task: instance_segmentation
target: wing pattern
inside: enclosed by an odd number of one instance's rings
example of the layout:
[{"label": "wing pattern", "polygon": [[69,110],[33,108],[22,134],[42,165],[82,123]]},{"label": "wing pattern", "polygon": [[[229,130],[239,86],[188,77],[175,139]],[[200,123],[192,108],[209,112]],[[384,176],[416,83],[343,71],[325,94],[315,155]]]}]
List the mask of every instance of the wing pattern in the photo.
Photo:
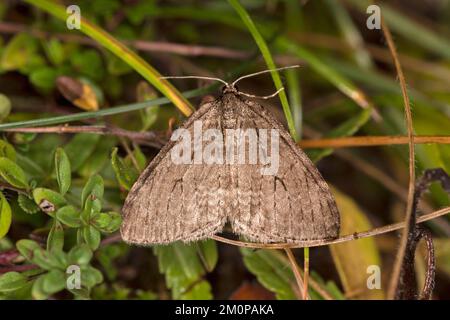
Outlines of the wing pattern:
[{"label": "wing pattern", "polygon": [[[260,105],[254,102],[245,100],[232,93],[227,93],[215,101],[204,105],[189,118],[182,127],[188,130],[193,135],[194,121],[202,120],[203,129],[218,129],[223,134],[225,142],[229,129],[276,129],[279,133],[279,163],[277,172],[272,175],[261,175],[261,169],[265,164],[172,164],[170,150],[180,142],[171,141],[167,144],[143,172],[131,190],[123,208],[123,221],[121,233],[124,240],[131,243],[142,244],[168,243],[179,240],[190,241],[207,238],[220,231],[228,220],[234,232],[250,240],[264,243],[283,242],[298,243],[313,240],[337,238],[339,230],[339,214],[333,197],[327,185],[314,165],[292,139],[285,129]],[[269,154],[269,148],[258,143],[259,152]],[[248,140],[244,140],[245,150],[249,150]],[[233,151],[238,158],[237,148]]]}]

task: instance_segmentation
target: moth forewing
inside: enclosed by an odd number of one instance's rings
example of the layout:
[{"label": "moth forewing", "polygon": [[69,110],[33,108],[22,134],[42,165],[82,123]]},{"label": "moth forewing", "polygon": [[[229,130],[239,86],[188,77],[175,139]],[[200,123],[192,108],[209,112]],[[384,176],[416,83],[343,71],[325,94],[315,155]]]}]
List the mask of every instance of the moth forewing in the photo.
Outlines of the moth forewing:
[{"label": "moth forewing", "polygon": [[231,224],[233,231],[253,241],[266,243],[279,242],[304,243],[310,240],[337,238],[339,229],[339,216],[335,202],[327,185],[314,165],[295,143],[281,124],[259,104],[241,98],[236,91],[225,90],[221,97],[200,107],[174,134],[171,140],[144,171],[129,193],[123,209],[124,217],[121,233],[125,241],[141,244],[167,243],[178,240],[189,241],[207,238],[220,231],[228,220]]}]

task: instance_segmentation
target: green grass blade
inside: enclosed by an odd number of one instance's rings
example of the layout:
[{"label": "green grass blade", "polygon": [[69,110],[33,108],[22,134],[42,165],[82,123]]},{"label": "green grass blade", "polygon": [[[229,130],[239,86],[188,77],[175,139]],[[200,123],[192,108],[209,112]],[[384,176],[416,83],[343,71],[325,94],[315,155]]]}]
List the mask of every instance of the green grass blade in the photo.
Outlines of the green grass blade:
[{"label": "green grass blade", "polygon": [[[165,79],[160,79],[161,76],[158,71],[135,53],[105,31],[84,18],[81,18],[81,31],[96,41],[132,67],[172,102],[184,115],[189,116],[194,110],[191,104],[182,96],[180,92]],[[65,21],[68,16],[64,7],[47,0],[24,0],[27,2],[39,8],[60,19]]]},{"label": "green grass blade", "polygon": [[[239,2],[238,0],[229,0],[230,5],[233,7],[240,17],[253,37],[262,54],[265,61],[269,69],[275,69],[276,67],[272,56],[266,42],[253,21],[243,6]],[[284,90],[279,93],[279,96],[288,125],[289,131],[294,140],[298,140],[298,137],[295,128],[294,120],[293,120],[288,100]],[[279,75],[278,71],[271,72],[273,81],[277,90],[280,90],[283,86],[281,79]]]},{"label": "green grass blade", "polygon": [[373,67],[373,62],[369,53],[364,47],[364,41],[358,29],[353,22],[349,14],[345,8],[340,2],[333,0],[326,0],[325,3],[330,9],[330,13],[333,15],[340,30],[347,43],[351,46],[354,59],[358,65],[366,69],[369,69]]},{"label": "green grass blade", "polygon": [[353,83],[330,67],[316,56],[308,50],[298,45],[286,38],[279,38],[277,42],[278,46],[284,50],[291,53],[308,62],[313,69],[338,88],[342,92],[351,98],[361,107],[372,109],[373,107],[371,103],[367,99],[361,90],[358,89]]},{"label": "green grass blade", "polygon": [[[84,112],[68,115],[59,116],[30,120],[0,124],[0,131],[7,129],[32,127],[61,124],[71,122],[114,115],[124,113],[140,110],[150,107],[170,103],[170,100],[166,98],[158,98],[143,102],[130,104],[104,109],[98,111]],[[186,98],[189,98],[203,95],[215,89],[215,87],[209,87],[205,88],[193,90],[183,93]]]},{"label": "green grass blade", "polygon": [[299,79],[298,70],[292,69],[288,69],[290,70],[286,70],[286,78],[288,90],[289,100],[290,105],[296,131],[299,139],[301,138],[302,134],[303,110],[302,106],[301,91],[300,83]]}]

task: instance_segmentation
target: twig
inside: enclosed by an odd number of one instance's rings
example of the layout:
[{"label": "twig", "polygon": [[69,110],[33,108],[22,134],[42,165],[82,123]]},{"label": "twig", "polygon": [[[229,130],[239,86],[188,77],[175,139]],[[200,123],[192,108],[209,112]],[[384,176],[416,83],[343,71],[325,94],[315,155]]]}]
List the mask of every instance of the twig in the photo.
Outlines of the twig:
[{"label": "twig", "polygon": [[408,240],[410,229],[408,222],[413,214],[413,207],[415,188],[415,151],[413,125],[412,115],[405,77],[399,60],[397,55],[397,51],[390,31],[383,18],[381,18],[382,29],[394,62],[400,85],[404,102],[404,105],[408,135],[409,157],[409,175],[408,198],[405,216],[405,227],[403,231],[399,249],[398,250],[388,289],[387,295],[388,299],[394,299],[398,285]]},{"label": "twig", "polygon": [[[303,140],[299,142],[300,147],[305,149],[314,148],[326,148],[363,147],[393,145],[401,145],[409,143],[409,136],[353,136],[351,137],[329,138],[319,139]],[[413,136],[412,140],[414,144],[427,144],[431,143],[446,144],[450,144],[450,136]]]},{"label": "twig", "polygon": [[[315,247],[324,246],[356,240],[363,238],[375,236],[398,230],[405,228],[405,222],[401,222],[361,232],[357,232],[334,239],[330,240],[319,240],[305,241],[299,244],[281,243],[275,243],[265,244],[246,242],[229,239],[215,235],[211,236],[212,239],[225,243],[241,247],[265,249],[277,249],[294,248]],[[422,223],[450,213],[450,207],[446,207],[444,208],[422,216],[417,219],[417,223]]]},{"label": "twig", "polygon": [[[132,140],[144,142],[154,142],[160,146],[164,145],[166,141],[155,132],[142,132],[130,131],[119,128],[100,126],[51,126],[47,127],[34,127],[7,129],[0,130],[6,132],[14,132],[53,133],[94,133],[98,134],[120,136],[128,138]],[[408,136],[353,136],[351,137],[330,138],[318,139],[304,139],[299,142],[299,146],[304,149],[321,148],[335,148],[358,147],[364,147],[392,145],[402,145],[408,143]],[[415,144],[428,144],[432,143],[443,144],[450,144],[450,136],[414,136],[413,140]]]},{"label": "twig", "polygon": [[22,128],[6,129],[2,131],[7,132],[18,132],[25,133],[29,132],[36,133],[60,133],[58,134],[67,133],[91,133],[103,135],[110,135],[129,138],[131,140],[146,142],[150,145],[157,147],[162,147],[166,141],[162,138],[158,136],[155,132],[140,132],[130,131],[115,127],[95,126],[52,126],[48,127],[38,127]]},{"label": "twig", "polygon": [[0,267],[0,274],[1,274],[9,272],[22,272],[30,270],[39,268],[40,267],[34,264],[25,264],[23,265],[14,265],[2,267]]},{"label": "twig", "polygon": [[294,255],[291,249],[289,248],[285,248],[284,250],[286,253],[291,265],[291,269],[293,270],[294,275],[296,279],[299,290],[299,294],[298,295],[299,299],[307,300],[308,298],[307,296],[303,295],[302,296],[303,289],[305,285],[302,278],[300,270],[300,268],[297,263]]},{"label": "twig", "polygon": [[303,294],[305,301],[308,294],[308,289],[309,271],[309,247],[305,247],[304,250],[304,287]]}]

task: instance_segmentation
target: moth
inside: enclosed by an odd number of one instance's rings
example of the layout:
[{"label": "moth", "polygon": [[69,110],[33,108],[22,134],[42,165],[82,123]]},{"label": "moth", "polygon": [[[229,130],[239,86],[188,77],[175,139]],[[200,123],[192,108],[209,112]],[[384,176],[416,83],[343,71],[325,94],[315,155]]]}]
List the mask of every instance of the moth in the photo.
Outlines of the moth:
[{"label": "moth", "polygon": [[[230,223],[233,232],[251,241],[262,243],[303,243],[307,241],[332,239],[338,236],[340,224],[338,209],[328,186],[315,166],[278,121],[259,104],[246,98],[244,94],[236,89],[235,83],[226,84],[220,97],[203,105],[187,119],[180,128],[191,137],[195,135],[196,124],[202,122],[201,132],[214,132],[224,134],[220,141],[238,141],[236,148],[231,151],[220,144],[213,144],[222,155],[211,162],[198,161],[199,140],[194,139],[187,149],[190,154],[181,154],[189,161],[185,163],[174,163],[173,151],[180,151],[183,140],[171,139],[145,169],[128,194],[123,207],[123,222],[121,228],[121,237],[128,243],[143,245],[164,244],[176,241],[186,242],[204,239],[222,231],[226,223]],[[261,132],[278,132],[278,167],[272,174],[261,173],[270,165],[259,161],[236,162],[225,161],[230,157],[239,157],[238,150],[251,150],[250,139],[228,139],[231,132],[255,129],[257,137],[256,143],[258,154],[267,158],[271,150],[267,143],[262,143]],[[276,135],[272,135],[269,142],[276,142]]]}]

